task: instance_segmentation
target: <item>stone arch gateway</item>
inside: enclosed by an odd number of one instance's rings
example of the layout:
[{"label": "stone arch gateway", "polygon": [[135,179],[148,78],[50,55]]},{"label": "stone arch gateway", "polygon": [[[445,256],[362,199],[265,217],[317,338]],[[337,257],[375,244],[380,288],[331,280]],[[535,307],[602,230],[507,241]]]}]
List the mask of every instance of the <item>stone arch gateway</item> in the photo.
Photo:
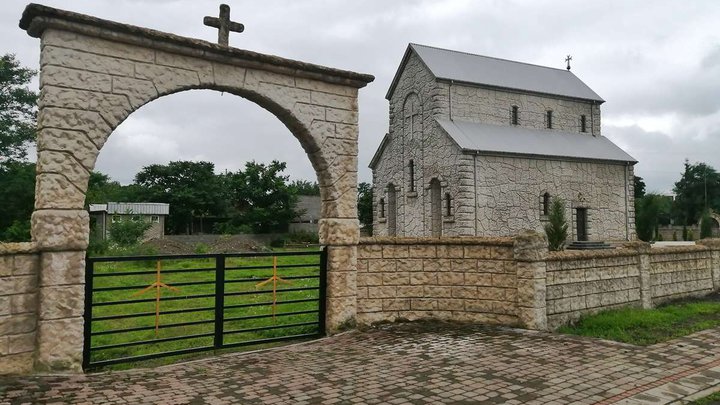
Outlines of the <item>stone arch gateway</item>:
[{"label": "stone arch gateway", "polygon": [[322,196],[322,218],[319,225],[321,243],[328,246],[327,321],[329,333],[356,316],[356,273],[359,232],[356,207],[357,193],[358,90],[374,80],[373,76],[340,70],[224,46],[39,5],[30,4],[24,12],[19,26],[41,41],[40,76],[41,95],[38,107],[38,154],[35,210],[32,217],[32,233],[34,245],[40,256],[37,332],[35,355],[36,368],[79,370],[82,351],[84,283],[84,257],[88,242],[88,213],[83,209],[89,174],[103,145],[116,126],[141,106],[159,97],[191,89],[212,89],[242,96],[270,111],[288,127],[304,148],[317,174]]}]

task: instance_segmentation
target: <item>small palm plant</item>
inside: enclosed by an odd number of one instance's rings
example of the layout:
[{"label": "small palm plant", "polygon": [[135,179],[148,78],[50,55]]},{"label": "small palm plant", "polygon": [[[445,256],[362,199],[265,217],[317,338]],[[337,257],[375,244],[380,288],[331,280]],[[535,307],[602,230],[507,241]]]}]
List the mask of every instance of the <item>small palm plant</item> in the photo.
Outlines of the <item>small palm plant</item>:
[{"label": "small palm plant", "polygon": [[554,197],[550,208],[549,219],[549,223],[545,225],[545,231],[548,238],[549,249],[552,251],[558,251],[563,250],[568,234],[568,225],[565,218],[564,205],[563,201],[558,197]]}]

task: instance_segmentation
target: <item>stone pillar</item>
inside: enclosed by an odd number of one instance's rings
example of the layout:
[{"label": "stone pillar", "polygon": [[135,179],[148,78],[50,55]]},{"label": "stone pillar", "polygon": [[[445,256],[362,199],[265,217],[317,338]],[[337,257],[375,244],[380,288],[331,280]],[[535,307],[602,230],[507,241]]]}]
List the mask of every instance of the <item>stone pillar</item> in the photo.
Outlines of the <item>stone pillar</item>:
[{"label": "stone pillar", "polygon": [[522,232],[514,239],[513,255],[517,269],[517,281],[518,317],[522,327],[535,330],[547,330],[546,293],[546,261],[548,250],[546,237],[536,232],[527,230]]},{"label": "stone pillar", "polygon": [[697,243],[706,247],[710,248],[710,266],[712,277],[713,287],[713,291],[718,291],[720,288],[720,239],[703,239],[697,242]]},{"label": "stone pillar", "polygon": [[357,247],[359,240],[359,223],[357,219],[333,219],[329,218],[319,220],[319,227],[320,243],[328,246],[327,273],[326,327],[329,334],[339,332],[345,328],[354,326],[357,312]]},{"label": "stone pillar", "polygon": [[649,253],[651,248],[649,243],[637,241],[632,243],[638,253],[638,259],[639,279],[641,302],[642,308],[649,309],[653,307],[652,301],[651,278],[651,265]]}]

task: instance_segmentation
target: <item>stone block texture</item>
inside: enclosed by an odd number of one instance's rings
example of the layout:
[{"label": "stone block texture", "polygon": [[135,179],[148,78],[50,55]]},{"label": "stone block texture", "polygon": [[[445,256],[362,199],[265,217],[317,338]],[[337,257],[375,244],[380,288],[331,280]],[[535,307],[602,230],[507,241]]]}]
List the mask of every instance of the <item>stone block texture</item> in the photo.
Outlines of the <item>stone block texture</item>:
[{"label": "stone block texture", "polygon": [[39,256],[29,244],[21,244],[26,246],[15,246],[15,254],[8,251],[0,252],[0,375],[13,374],[24,374],[32,371],[35,351],[37,324],[39,271],[40,261]]},{"label": "stone block texture", "polygon": [[517,306],[518,283],[516,265],[513,259],[513,242],[511,238],[493,239],[476,238],[462,239],[458,238],[440,239],[369,238],[361,240],[358,250],[357,267],[357,319],[360,325],[383,321],[433,319],[480,322],[490,324],[519,325]]},{"label": "stone block texture", "polygon": [[[580,115],[587,115],[587,132],[600,137],[600,106],[594,103],[438,81],[415,54],[411,53],[389,98],[389,132],[373,166],[374,231],[377,236],[513,236],[525,229],[542,230],[547,221],[542,208],[542,197],[545,193],[562,198],[566,203],[566,216],[573,225],[575,208],[587,208],[590,240],[624,241],[634,239],[633,167],[593,160],[576,161],[534,156],[493,156],[486,153],[461,150],[437,123],[435,119],[448,119],[509,126],[511,105],[519,106],[519,127],[547,130],[549,136],[556,130],[580,133]],[[430,182],[436,178],[441,184],[440,199],[433,200]],[[547,129],[546,113],[553,110],[553,129]],[[575,240],[577,232],[574,225],[568,239]]]}]

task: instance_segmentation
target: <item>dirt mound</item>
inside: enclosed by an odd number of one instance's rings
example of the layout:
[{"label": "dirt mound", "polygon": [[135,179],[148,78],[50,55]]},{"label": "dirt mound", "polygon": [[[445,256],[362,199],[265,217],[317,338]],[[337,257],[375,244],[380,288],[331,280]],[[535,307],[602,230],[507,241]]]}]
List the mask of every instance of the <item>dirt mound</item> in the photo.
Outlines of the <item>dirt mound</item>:
[{"label": "dirt mound", "polygon": [[163,255],[171,255],[190,254],[194,253],[194,247],[182,242],[166,239],[153,239],[143,243],[142,247],[153,251]]},{"label": "dirt mound", "polygon": [[219,238],[213,243],[209,247],[210,252],[215,253],[226,253],[249,252],[262,252],[269,250],[263,245],[247,239],[248,238],[243,238],[231,236],[224,236]]}]

